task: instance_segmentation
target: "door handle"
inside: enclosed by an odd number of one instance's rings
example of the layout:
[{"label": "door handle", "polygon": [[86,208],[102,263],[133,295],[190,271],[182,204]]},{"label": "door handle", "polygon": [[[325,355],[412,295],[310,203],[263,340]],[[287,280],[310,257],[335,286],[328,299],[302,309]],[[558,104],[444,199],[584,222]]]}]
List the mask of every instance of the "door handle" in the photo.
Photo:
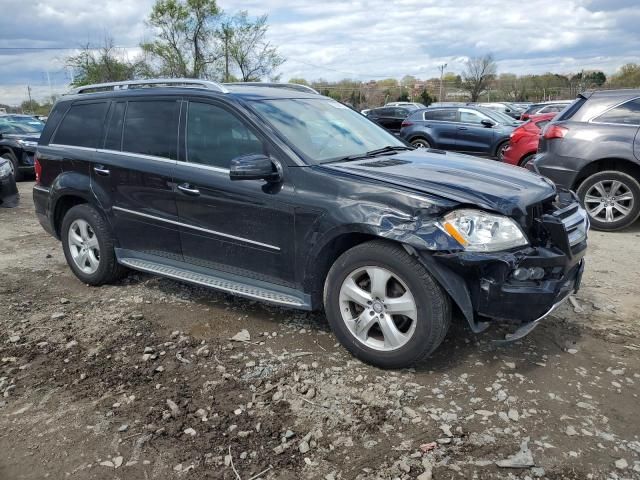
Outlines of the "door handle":
[{"label": "door handle", "polygon": [[458,130],[468,130],[468,128],[466,127],[458,127]]},{"label": "door handle", "polygon": [[103,168],[105,167],[101,165],[98,165],[94,166],[94,172],[102,176],[109,176],[110,174],[110,170]]},{"label": "door handle", "polygon": [[187,183],[183,184],[177,186],[178,189],[186,194],[194,196],[196,196],[200,195],[200,191],[198,189]]}]

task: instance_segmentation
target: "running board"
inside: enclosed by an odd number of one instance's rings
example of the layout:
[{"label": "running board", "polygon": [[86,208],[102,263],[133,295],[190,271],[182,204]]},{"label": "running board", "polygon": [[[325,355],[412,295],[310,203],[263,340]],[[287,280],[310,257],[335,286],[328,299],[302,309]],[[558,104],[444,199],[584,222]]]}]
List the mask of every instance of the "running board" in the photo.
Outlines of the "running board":
[{"label": "running board", "polygon": [[232,279],[214,275],[192,271],[184,268],[164,264],[149,260],[125,257],[118,259],[119,263],[133,269],[160,275],[166,277],[200,285],[244,297],[284,306],[309,310],[311,305],[302,298],[297,296],[260,286],[243,283],[237,279]]}]

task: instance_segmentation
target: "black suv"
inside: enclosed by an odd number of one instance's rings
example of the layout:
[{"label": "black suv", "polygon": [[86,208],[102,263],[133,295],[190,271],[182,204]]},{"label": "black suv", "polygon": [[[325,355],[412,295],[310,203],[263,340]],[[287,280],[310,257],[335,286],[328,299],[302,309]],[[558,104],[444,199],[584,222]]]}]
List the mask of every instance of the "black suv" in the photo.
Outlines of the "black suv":
[{"label": "black suv", "polygon": [[366,116],[396,135],[399,135],[403,122],[415,109],[414,107],[398,106],[386,106],[372,109],[366,112]]},{"label": "black suv", "polygon": [[16,181],[22,180],[26,174],[33,174],[34,170],[34,156],[36,149],[38,140],[44,124],[33,117],[25,115],[0,115],[0,157],[10,161],[13,165]]},{"label": "black suv", "polygon": [[281,88],[218,84],[194,80],[160,80],[89,86],[61,98],[52,110],[38,147],[34,199],[39,220],[46,230],[60,239],[69,266],[80,280],[93,286],[116,280],[128,267],[283,306],[309,310],[324,308],[335,335],[355,356],[382,367],[402,367],[424,359],[443,341],[454,311],[463,315],[475,333],[486,329],[493,319],[510,320],[519,327],[509,340],[519,339],[580,285],[588,224],[586,214],[571,193],[558,191],[551,182],[526,170],[486,160],[427,149],[414,150],[363,116],[328,97]]},{"label": "black suv", "polygon": [[613,231],[628,227],[640,217],[640,90],[612,90],[584,93],[543,129],[538,149],[538,154],[529,168],[534,169],[560,185],[575,191],[587,210],[594,228],[606,231]]}]

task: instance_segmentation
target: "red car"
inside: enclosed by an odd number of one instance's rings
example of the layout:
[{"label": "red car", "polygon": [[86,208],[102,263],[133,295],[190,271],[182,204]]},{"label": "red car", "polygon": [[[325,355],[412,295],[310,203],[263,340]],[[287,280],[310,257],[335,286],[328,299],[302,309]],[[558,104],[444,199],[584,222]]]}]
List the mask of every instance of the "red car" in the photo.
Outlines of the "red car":
[{"label": "red car", "polygon": [[525,167],[526,163],[533,158],[537,151],[540,133],[544,126],[556,116],[558,112],[554,112],[530,116],[528,121],[517,128],[511,133],[509,145],[504,152],[503,162],[518,166]]}]

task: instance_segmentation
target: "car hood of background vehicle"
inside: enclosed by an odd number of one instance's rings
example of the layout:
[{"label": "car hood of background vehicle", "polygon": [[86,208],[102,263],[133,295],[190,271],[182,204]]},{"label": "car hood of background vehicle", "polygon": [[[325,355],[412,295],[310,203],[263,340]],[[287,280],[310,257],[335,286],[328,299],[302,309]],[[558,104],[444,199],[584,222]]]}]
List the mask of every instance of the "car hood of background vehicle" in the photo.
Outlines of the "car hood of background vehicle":
[{"label": "car hood of background vehicle", "polygon": [[2,139],[13,140],[20,140],[38,142],[40,137],[40,133],[32,133],[28,134],[3,134]]},{"label": "car hood of background vehicle", "polygon": [[527,206],[537,203],[554,195],[556,191],[555,186],[548,180],[525,169],[481,158],[447,152],[418,149],[413,151],[400,152],[391,156],[381,156],[355,162],[348,162],[326,165],[329,169],[341,171],[438,196],[473,206],[496,211],[506,215],[525,215]]}]

